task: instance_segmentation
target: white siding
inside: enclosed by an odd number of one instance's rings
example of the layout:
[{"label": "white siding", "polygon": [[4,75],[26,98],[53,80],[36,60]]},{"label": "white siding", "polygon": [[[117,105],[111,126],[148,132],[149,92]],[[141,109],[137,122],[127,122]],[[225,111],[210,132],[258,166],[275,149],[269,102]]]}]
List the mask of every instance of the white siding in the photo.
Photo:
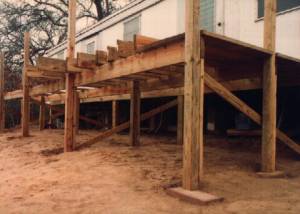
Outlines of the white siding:
[{"label": "white siding", "polygon": [[158,4],[142,12],[141,17],[141,34],[144,35],[160,39],[172,36],[178,34],[177,27],[177,1],[175,0],[165,0]]},{"label": "white siding", "polygon": [[[225,15],[224,19],[225,23],[225,35],[240,40],[254,44],[259,46],[263,46],[263,20],[257,20],[257,0],[249,0],[245,1],[241,0],[232,0],[228,1],[225,1]],[[277,16],[276,44],[276,51],[285,54],[295,57],[300,58],[300,10],[298,9],[281,14]]]},{"label": "white siding", "polygon": [[[184,16],[185,4],[185,0],[144,0],[139,4],[119,14],[112,18],[115,22],[105,21],[100,25],[95,27],[101,29],[98,33],[94,27],[90,30],[96,34],[92,37],[80,41],[76,46],[76,51],[86,52],[86,45],[93,39],[96,43],[96,49],[106,50],[106,46],[116,46],[117,39],[123,40],[124,34],[124,23],[136,16],[140,16],[141,22],[141,34],[147,36],[161,39],[175,35],[184,32],[185,14]],[[216,7],[215,10],[215,20],[214,27],[216,32],[240,40],[254,44],[259,46],[263,46],[263,20],[257,20],[257,0],[215,0]],[[300,58],[300,9],[277,15],[277,37],[276,42],[277,48],[277,52]],[[56,53],[62,49],[61,47],[52,51],[52,53]],[[141,4],[146,7],[141,11],[136,8],[142,8]],[[83,34],[78,37],[84,38]],[[221,25],[217,26],[219,22]]]}]

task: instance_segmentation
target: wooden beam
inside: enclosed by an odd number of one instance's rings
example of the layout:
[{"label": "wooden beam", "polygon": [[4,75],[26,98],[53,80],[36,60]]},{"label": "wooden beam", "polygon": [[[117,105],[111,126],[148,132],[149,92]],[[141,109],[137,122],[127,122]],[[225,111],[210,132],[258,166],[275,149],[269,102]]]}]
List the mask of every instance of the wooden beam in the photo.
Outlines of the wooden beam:
[{"label": "wooden beam", "polygon": [[125,58],[134,54],[135,53],[134,49],[134,45],[132,41],[127,41],[117,40],[118,50],[119,57],[124,58]]},{"label": "wooden beam", "polygon": [[108,61],[108,56],[107,52],[99,50],[97,50],[96,53],[96,61],[97,65],[101,66],[102,65],[106,64]]},{"label": "wooden beam", "polygon": [[[220,96],[228,102],[234,107],[243,113],[256,123],[259,125],[262,125],[262,117],[255,111],[244,102],[237,97],[225,87],[221,84],[219,83],[206,73],[204,77],[205,79],[205,84],[214,91]],[[289,147],[297,153],[300,154],[300,145],[299,145],[291,139],[288,136],[278,129],[276,131],[276,135],[278,139]]]},{"label": "wooden beam", "polygon": [[272,56],[268,58],[265,62],[263,72],[263,111],[262,134],[262,172],[275,172],[276,146],[276,108],[277,100],[276,102],[277,86],[276,64],[275,47],[276,19],[276,8],[277,0],[264,0],[264,7],[265,8],[264,15],[264,48],[265,48],[273,52]]},{"label": "wooden beam", "polygon": [[201,182],[203,173],[203,110],[204,88],[204,82],[203,78],[204,70],[204,60],[200,54],[201,49],[200,44],[200,31],[199,26],[200,14],[200,5],[199,0],[188,0],[185,2],[186,6],[186,22],[185,45],[185,70],[184,93],[184,140],[183,163],[183,177],[182,184],[184,189],[191,190],[198,190]]},{"label": "wooden beam", "polygon": [[108,62],[112,62],[118,59],[119,57],[118,53],[118,49],[115,47],[108,46],[107,48],[108,52]]},{"label": "wooden beam", "polygon": [[178,102],[177,109],[177,144],[183,144],[183,122],[184,106],[184,95],[183,97],[182,95],[177,97]]},{"label": "wooden beam", "polygon": [[119,114],[118,116],[119,112],[119,102],[115,100],[113,100],[112,103],[112,128],[114,128],[118,125],[119,119],[118,121],[119,117],[118,119]]},{"label": "wooden beam", "polygon": [[4,65],[5,67],[4,58],[4,53],[0,53],[0,132],[3,132],[5,128],[5,108],[4,91],[4,72],[5,70]]},{"label": "wooden beam", "polygon": [[[105,131],[101,133],[97,136],[89,140],[88,140],[77,147],[77,149],[81,149],[92,145],[114,134],[122,131],[129,128],[130,126],[130,121],[128,121],[126,122],[121,124],[109,130]],[[176,106],[177,104],[177,100],[174,100],[169,102],[151,110],[145,113],[141,114],[140,121],[143,121],[155,116],[156,115],[169,109]]]},{"label": "wooden beam", "polygon": [[[75,143],[74,122],[74,115],[75,95],[74,97],[75,89],[75,74],[70,73],[66,73],[66,92],[65,111],[65,115],[64,146],[64,150],[65,152],[69,152],[73,151]],[[76,0],[69,0],[69,8],[68,31],[68,46],[67,51],[68,55],[67,60],[67,68],[72,67],[72,66],[74,62],[75,46],[76,20]]]},{"label": "wooden beam", "polygon": [[45,98],[46,97],[42,96],[41,97],[39,112],[39,129],[42,130],[45,128],[45,115],[46,117],[45,113],[46,114]]},{"label": "wooden beam", "polygon": [[57,73],[58,72],[62,73],[66,72],[66,62],[65,60],[52,58],[46,57],[38,57],[37,61],[37,65],[36,66],[38,70],[43,71],[53,72]]},{"label": "wooden beam", "polygon": [[30,36],[29,32],[25,32],[24,37],[24,61],[22,77],[23,96],[22,103],[22,136],[24,137],[28,137],[29,135],[29,130],[30,112],[30,105],[29,86],[29,79],[27,76],[27,68],[30,64],[29,60],[30,56]]},{"label": "wooden beam", "polygon": [[140,144],[140,104],[141,100],[140,98],[141,94],[140,89],[140,85],[139,81],[134,81],[132,82],[131,91],[130,110],[130,137],[131,145],[134,146],[139,146]]},{"label": "wooden beam", "polygon": [[134,49],[136,50],[150,44],[155,42],[159,40],[157,39],[145,36],[135,34],[134,37]]},{"label": "wooden beam", "polygon": [[77,53],[77,65],[78,67],[89,68],[95,68],[96,66],[96,55],[92,54],[82,53]]}]

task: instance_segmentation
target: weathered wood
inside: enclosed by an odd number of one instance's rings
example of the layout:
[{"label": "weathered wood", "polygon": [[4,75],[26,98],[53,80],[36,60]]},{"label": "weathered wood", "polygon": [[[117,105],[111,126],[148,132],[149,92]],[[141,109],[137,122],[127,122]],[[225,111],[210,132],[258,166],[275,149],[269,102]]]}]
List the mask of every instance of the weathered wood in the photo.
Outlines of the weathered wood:
[{"label": "weathered wood", "polygon": [[133,40],[134,45],[134,49],[136,50],[140,48],[150,44],[159,40],[157,39],[145,36],[139,35],[135,34],[137,35],[134,35],[134,42]]},{"label": "weathered wood", "polygon": [[97,50],[96,53],[96,61],[97,65],[101,66],[102,65],[106,64],[108,61],[108,56],[107,52],[99,50]]},{"label": "weathered wood", "polygon": [[276,67],[275,44],[276,22],[276,7],[277,1],[273,0],[265,0],[264,3],[265,10],[264,15],[264,48],[265,48],[273,52],[272,56],[265,60],[263,72],[263,111],[262,134],[262,172],[275,172],[276,146],[276,105],[277,83]]},{"label": "weathered wood", "polygon": [[45,116],[46,112],[45,98],[46,97],[42,96],[41,97],[39,112],[39,129],[42,130],[45,128],[45,118],[46,114]]},{"label": "weathered wood", "polygon": [[87,68],[95,68],[96,66],[96,55],[92,54],[82,53],[77,53],[77,65],[78,67]]},{"label": "weathered wood", "polygon": [[177,144],[183,144],[183,122],[184,106],[184,96],[178,96],[177,98],[178,102],[177,111]]},{"label": "weathered wood", "polygon": [[4,65],[5,67],[4,58],[4,53],[0,53],[0,132],[3,132],[5,127],[5,108],[4,91],[4,69],[5,71]]},{"label": "weathered wood", "polygon": [[119,117],[118,119],[119,113],[119,102],[115,100],[113,100],[112,103],[112,128],[114,128],[118,125],[119,121]]},{"label": "weathered wood", "polygon": [[27,76],[27,67],[29,66],[30,62],[29,63],[30,51],[30,36],[29,32],[25,32],[24,37],[24,61],[22,77],[23,98],[22,101],[22,136],[24,137],[28,137],[29,135],[29,129],[30,111],[30,105],[29,86],[29,79]]},{"label": "weathered wood", "polygon": [[108,52],[108,62],[112,62],[118,59],[119,57],[118,53],[118,49],[115,47],[108,46],[107,48]]},{"label": "weathered wood", "polygon": [[77,134],[78,134],[79,130],[80,110],[80,101],[79,94],[76,90],[74,93],[74,133]]},{"label": "weathered wood", "polygon": [[119,57],[124,58],[125,58],[134,54],[134,43],[131,41],[127,41],[117,40],[118,49],[118,53]]},{"label": "weathered wood", "polygon": [[[84,147],[90,146],[114,134],[122,131],[129,128],[130,126],[130,121],[128,121],[126,122],[121,124],[116,126],[116,127],[109,130],[105,131],[101,133],[97,136],[89,140],[88,140],[77,147],[77,149],[86,148]],[[148,119],[154,116],[171,108],[176,106],[177,104],[177,100],[174,100],[169,102],[151,110],[145,113],[141,114],[140,121],[143,121]]]},{"label": "weathered wood", "polygon": [[[205,80],[205,84],[214,91],[220,96],[227,101],[234,107],[243,113],[256,123],[259,125],[262,125],[262,117],[255,111],[244,102],[237,97],[231,92],[221,84],[219,83],[206,73],[204,76]],[[276,131],[276,135],[278,139],[289,147],[297,153],[300,154],[300,145],[299,145],[291,139],[288,136],[278,129]]]},{"label": "weathered wood", "polygon": [[65,111],[65,127],[64,146],[64,150],[65,152],[69,152],[73,151],[75,142],[75,132],[74,125],[75,117],[74,119],[75,111],[75,107],[74,109],[75,104],[74,87],[74,82],[75,78],[74,74],[67,74],[66,77],[66,92]]},{"label": "weathered wood", "polygon": [[37,62],[37,66],[36,64],[37,69],[41,71],[58,72],[62,72],[62,73],[66,72],[66,61],[64,60],[52,58],[46,57],[38,57]]},{"label": "weathered wood", "polygon": [[[75,74],[70,73],[66,73],[66,94],[65,107],[65,111],[64,144],[64,150],[65,152],[69,152],[73,151],[75,143],[74,122],[74,115],[75,95],[74,97],[75,89]],[[74,62],[75,48],[75,44],[76,22],[76,0],[69,0],[69,13],[68,28],[68,32],[67,65],[67,69],[72,66]]]},{"label": "weathered wood", "polygon": [[140,83],[137,81],[133,81],[132,84],[131,92],[130,109],[130,137],[131,145],[134,146],[139,146],[140,144],[140,104],[141,100],[140,98],[141,94],[140,89]]},{"label": "weathered wood", "polygon": [[186,19],[185,54],[185,70],[184,93],[184,140],[183,163],[183,177],[182,184],[184,189],[191,190],[195,190],[199,188],[203,173],[203,112],[204,86],[203,74],[204,76],[204,60],[200,54],[201,49],[200,44],[200,31],[199,26],[200,14],[200,4],[199,0],[188,0],[185,2],[186,6]]},{"label": "weathered wood", "polygon": [[200,191],[189,191],[184,189],[180,187],[177,187],[173,188],[167,189],[167,194],[169,194],[169,195],[180,199],[181,200],[194,204],[199,205],[207,205],[211,203],[220,202],[224,200],[224,198],[213,195],[212,194]]}]

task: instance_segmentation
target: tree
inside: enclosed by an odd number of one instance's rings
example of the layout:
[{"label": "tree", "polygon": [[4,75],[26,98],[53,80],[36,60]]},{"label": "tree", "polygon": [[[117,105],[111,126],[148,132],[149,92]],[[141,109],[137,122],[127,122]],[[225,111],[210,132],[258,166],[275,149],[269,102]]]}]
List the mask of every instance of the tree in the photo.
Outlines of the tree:
[{"label": "tree", "polygon": [[[5,89],[8,91],[14,90],[21,87],[21,77],[23,61],[22,55],[23,45],[23,36],[25,32],[30,30],[31,36],[31,48],[30,59],[33,64],[36,57],[44,54],[53,47],[65,40],[67,36],[68,2],[68,0],[34,0],[28,1],[24,0],[19,2],[13,2],[9,0],[0,0],[0,51],[5,53],[6,66],[5,77]],[[89,18],[98,21],[110,14],[118,7],[118,0],[77,0],[77,19]]]}]

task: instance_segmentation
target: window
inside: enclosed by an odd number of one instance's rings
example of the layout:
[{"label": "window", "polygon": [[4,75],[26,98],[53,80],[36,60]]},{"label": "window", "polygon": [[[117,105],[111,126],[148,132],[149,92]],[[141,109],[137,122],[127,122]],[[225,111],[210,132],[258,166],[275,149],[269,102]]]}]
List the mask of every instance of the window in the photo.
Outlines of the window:
[{"label": "window", "polygon": [[94,54],[95,50],[95,42],[94,41],[87,44],[87,53],[90,54]]},{"label": "window", "polygon": [[[281,12],[284,11],[300,6],[300,0],[277,0],[277,12]],[[258,18],[262,18],[264,15],[264,0],[258,0]]]},{"label": "window", "polygon": [[124,40],[127,41],[133,41],[133,38],[135,34],[139,34],[140,32],[140,17],[135,17],[137,18],[134,18],[124,23]]},{"label": "window", "polygon": [[64,50],[61,51],[57,53],[57,58],[60,59],[64,59]]},{"label": "window", "polygon": [[201,27],[203,29],[212,32],[214,32],[215,13],[215,0],[202,0],[200,1],[200,5]]}]

